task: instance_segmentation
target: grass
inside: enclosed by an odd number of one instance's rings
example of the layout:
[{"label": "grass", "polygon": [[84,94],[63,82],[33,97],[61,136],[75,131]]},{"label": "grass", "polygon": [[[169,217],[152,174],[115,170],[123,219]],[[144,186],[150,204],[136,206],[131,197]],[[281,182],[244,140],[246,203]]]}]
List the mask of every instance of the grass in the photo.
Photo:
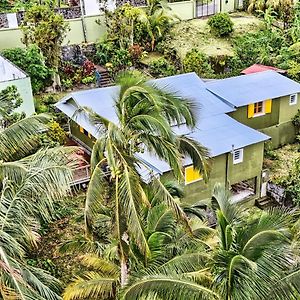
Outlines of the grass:
[{"label": "grass", "polygon": [[255,31],[262,26],[262,21],[251,15],[240,12],[238,13],[233,13],[230,15],[234,25],[234,31],[230,38],[220,38],[216,37],[210,33],[207,23],[207,19],[195,19],[188,21],[183,21],[179,23],[173,28],[171,46],[177,49],[181,59],[185,56],[187,52],[193,48],[197,48],[209,56],[216,56],[221,55],[232,56],[234,55],[233,48],[233,39],[237,36],[241,35],[247,32]]}]

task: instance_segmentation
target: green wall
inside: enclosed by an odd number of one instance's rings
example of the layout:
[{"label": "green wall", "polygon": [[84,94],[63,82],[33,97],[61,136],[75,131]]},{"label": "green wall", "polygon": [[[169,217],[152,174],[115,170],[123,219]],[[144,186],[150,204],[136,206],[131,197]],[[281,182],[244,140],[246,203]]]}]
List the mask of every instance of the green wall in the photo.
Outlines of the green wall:
[{"label": "green wall", "polygon": [[173,12],[175,14],[182,20],[188,20],[192,19],[196,17],[196,12],[195,14],[196,8],[196,2],[194,1],[183,1],[181,2],[177,2],[169,3],[169,5]]},{"label": "green wall", "polygon": [[297,113],[298,109],[300,109],[300,96],[298,93],[298,99],[297,104],[293,105],[289,105],[290,96],[287,96],[280,98],[280,107],[279,120],[279,124],[282,123],[290,121]]},{"label": "green wall", "polygon": [[[69,20],[65,21],[70,25],[70,31],[68,32],[63,44],[65,45],[70,44],[79,44],[85,42],[95,42],[101,38],[105,36],[106,28],[104,22],[104,15],[99,15],[95,16],[85,16],[82,20],[81,18]],[[0,50],[17,47],[24,47],[21,41],[22,35],[22,31],[19,29],[0,29]],[[187,20],[195,18],[195,1],[184,1],[182,2],[169,3],[172,10],[181,20]],[[100,21],[101,25],[97,24],[96,20]],[[85,39],[84,30],[86,33],[86,41]]]},{"label": "green wall", "polygon": [[[85,42],[83,28],[86,27],[86,32],[87,42],[95,42],[105,35],[105,31],[106,31],[105,27],[103,23],[104,18],[103,14],[98,16],[86,16],[83,21],[84,21],[84,27],[81,19],[74,19],[66,21],[70,27],[70,32],[69,30],[63,44],[65,45],[70,44],[77,44]],[[21,41],[22,35],[22,31],[19,29],[0,29],[0,50],[5,49],[17,47],[25,47]],[[95,20],[102,20],[102,24],[98,25]]]},{"label": "green wall", "polygon": [[[208,183],[206,183],[202,180],[184,186],[185,194],[185,202],[192,204],[205,199],[211,198],[214,187],[216,183],[226,184],[226,168],[227,154],[228,156],[228,177],[227,181],[229,185],[252,178],[257,177],[256,199],[260,193],[261,172],[262,170],[263,161],[264,143],[258,143],[244,148],[244,158],[242,163],[233,165],[233,159],[231,153],[221,155],[212,159],[212,169]],[[172,179],[172,173],[163,174],[163,180],[168,180]]]},{"label": "green wall", "polygon": [[26,78],[12,80],[4,82],[0,82],[0,91],[4,89],[9,86],[13,85],[17,87],[19,93],[23,101],[23,102],[20,107],[15,111],[20,112],[25,112],[27,116],[28,116],[32,115],[35,111],[34,103],[31,86],[30,78],[26,76]]},{"label": "green wall", "polygon": [[72,135],[77,138],[85,144],[89,149],[87,150],[91,150],[93,147],[93,142],[94,138],[90,138],[83,133],[80,132],[80,128],[78,124],[71,120],[70,121],[70,130]]},{"label": "green wall", "polygon": [[269,127],[275,125],[279,123],[279,121],[280,99],[273,99],[272,104],[272,112],[268,114],[261,116],[250,118],[248,118],[248,106],[238,107],[236,111],[230,113],[228,114],[241,123],[242,123],[252,128],[256,129],[260,129]]},{"label": "green wall", "polygon": [[262,132],[266,134],[272,138],[271,141],[270,147],[275,149],[279,147],[289,143],[293,143],[295,140],[296,135],[296,131],[294,126],[291,121],[289,121],[283,123],[260,130]]}]

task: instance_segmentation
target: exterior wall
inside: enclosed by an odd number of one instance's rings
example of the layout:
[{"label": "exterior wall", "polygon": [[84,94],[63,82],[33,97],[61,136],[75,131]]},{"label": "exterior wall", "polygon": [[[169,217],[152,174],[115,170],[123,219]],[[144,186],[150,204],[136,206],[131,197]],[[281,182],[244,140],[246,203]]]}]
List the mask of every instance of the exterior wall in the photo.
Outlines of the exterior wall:
[{"label": "exterior wall", "polygon": [[297,114],[298,109],[300,109],[300,94],[298,94],[298,99],[297,104],[293,105],[289,105],[290,96],[287,96],[280,98],[280,107],[279,120],[279,124],[286,122],[291,121],[293,117]]},{"label": "exterior wall", "polygon": [[260,130],[262,132],[271,137],[271,143],[270,147],[275,149],[281,146],[289,143],[293,143],[295,140],[296,135],[296,131],[294,126],[291,121],[289,121],[283,123]]},{"label": "exterior wall", "polygon": [[[225,154],[218,156],[213,159],[212,169],[208,183],[206,183],[202,180],[185,185],[185,202],[192,204],[199,201],[211,198],[214,187],[216,183],[220,183],[226,186],[226,181],[229,186],[238,182],[257,177],[256,195],[251,200],[259,197],[260,191],[261,174],[262,170],[263,161],[264,143],[258,143],[244,148],[244,155],[243,162],[238,164],[233,164],[232,153]],[[172,175],[170,172],[162,176],[164,180],[172,179]],[[226,174],[226,168],[227,170],[227,177]]]},{"label": "exterior wall", "polygon": [[172,12],[176,15],[182,20],[188,20],[192,19],[196,17],[195,10],[196,12],[195,3],[197,2],[193,1],[185,1],[181,2],[177,2],[169,3],[168,4],[172,10]]},{"label": "exterior wall", "polygon": [[291,121],[292,119],[300,108],[300,94],[298,94],[298,99],[297,104],[293,105],[289,105],[289,95],[277,99],[273,99],[272,104],[272,112],[263,116],[248,118],[248,106],[244,106],[239,108],[234,112],[228,114],[238,121],[252,128],[257,129],[271,137],[272,148],[277,148],[283,145],[294,142],[296,136],[296,132],[294,127]]},{"label": "exterior wall", "polygon": [[15,85],[17,88],[23,101],[23,102],[20,107],[15,111],[20,112],[25,112],[27,117],[28,116],[32,115],[35,111],[34,103],[31,86],[30,77],[25,77],[27,78],[18,79],[4,82],[0,82],[0,90],[2,90],[9,86]]},{"label": "exterior wall", "polygon": [[92,139],[85,135],[84,133],[80,132],[80,128],[78,124],[71,120],[70,121],[70,130],[72,135],[86,145],[89,151],[93,148],[93,137]]},{"label": "exterior wall", "polygon": [[273,99],[272,104],[272,109],[271,113],[256,117],[250,118],[248,118],[248,106],[239,107],[236,111],[229,113],[229,115],[241,123],[242,123],[252,128],[257,129],[261,129],[265,128],[279,124],[280,99]]},{"label": "exterior wall", "polygon": [[221,12],[228,12],[226,13],[233,12],[235,9],[235,1],[233,0],[220,0],[221,2]]},{"label": "exterior wall", "polygon": [[[99,15],[97,16],[88,16],[84,17],[84,24],[81,19],[74,19],[66,21],[70,26],[70,30],[68,32],[63,44],[77,44],[85,42],[83,24],[86,29],[86,34],[87,42],[95,42],[105,35],[105,25],[98,25],[95,20],[104,20],[104,15]],[[17,47],[25,47],[25,45],[20,41],[23,36],[21,29],[0,29],[0,50],[12,48]]]}]

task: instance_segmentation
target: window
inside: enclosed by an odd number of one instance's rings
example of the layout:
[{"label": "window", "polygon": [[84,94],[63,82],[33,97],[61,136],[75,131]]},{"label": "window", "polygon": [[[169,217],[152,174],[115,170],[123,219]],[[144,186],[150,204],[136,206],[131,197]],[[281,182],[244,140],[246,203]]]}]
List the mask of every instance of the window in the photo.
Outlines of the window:
[{"label": "window", "polygon": [[254,103],[248,105],[248,118],[251,118],[265,115],[272,112],[272,99],[267,99],[267,100]]},{"label": "window", "polygon": [[290,105],[294,105],[297,104],[297,94],[294,94],[290,95],[290,98],[289,103]]},{"label": "window", "polygon": [[254,115],[259,114],[260,114],[264,113],[263,108],[264,108],[263,101],[255,103],[254,104]]},{"label": "window", "polygon": [[237,164],[243,162],[243,149],[235,149],[237,150],[233,150],[233,164]]},{"label": "window", "polygon": [[195,170],[193,166],[190,166],[185,168],[185,183],[186,185],[203,179],[202,176],[199,172],[200,171]]},{"label": "window", "polygon": [[92,138],[91,134],[86,130],[82,127],[80,126],[79,128],[81,133],[82,133],[90,138]]}]

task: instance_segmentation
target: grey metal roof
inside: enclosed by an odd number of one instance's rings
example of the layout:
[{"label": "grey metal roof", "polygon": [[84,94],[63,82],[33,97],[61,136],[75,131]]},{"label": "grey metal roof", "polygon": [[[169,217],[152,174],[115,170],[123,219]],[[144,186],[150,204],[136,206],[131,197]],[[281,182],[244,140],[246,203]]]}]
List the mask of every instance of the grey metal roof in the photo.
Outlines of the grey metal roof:
[{"label": "grey metal roof", "polygon": [[[270,139],[270,137],[260,132],[242,124],[225,114],[221,114],[202,119],[198,124],[196,129],[192,132],[184,125],[177,127],[173,126],[173,130],[179,135],[186,135],[201,143],[201,144],[209,149],[212,158],[225,153],[230,153],[233,149],[240,149],[256,143],[263,142]],[[171,170],[170,166],[166,162],[161,160],[156,156],[147,152],[136,155],[140,158],[145,161],[148,166],[153,170],[154,174],[162,174]],[[188,157],[184,161],[184,166],[192,165],[192,160]]]},{"label": "grey metal roof", "polygon": [[222,98],[226,101],[230,103],[235,107],[241,107],[253,103],[269,99],[272,99],[300,92],[300,84],[274,71],[266,71],[262,72],[239,76],[215,81],[207,82],[206,85],[207,89],[216,95]]},{"label": "grey metal roof", "polygon": [[21,70],[16,66],[12,63],[6,59],[4,57],[0,56],[0,82],[4,82],[27,77],[27,74]]},{"label": "grey metal roof", "polygon": [[[200,106],[200,117],[196,127],[192,132],[184,125],[172,127],[175,133],[188,135],[208,148],[212,157],[214,157],[232,151],[232,144],[236,149],[245,147],[249,145],[265,141],[270,138],[266,135],[244,125],[229,117],[226,113],[235,110],[207,90],[205,85],[201,79],[194,73],[190,73],[154,80],[152,81],[160,87],[169,90],[175,90],[181,96],[192,98]],[[97,138],[99,134],[96,129],[90,122],[88,116],[83,113],[76,113],[79,107],[89,107],[98,114],[116,123],[118,122],[115,112],[115,104],[114,100],[118,93],[119,87],[111,87],[82,91],[69,94],[56,104],[58,108]],[[150,168],[154,175],[162,174],[170,170],[170,166],[151,153],[146,152],[142,154],[138,152],[137,156],[145,163],[145,166],[140,166],[139,171],[146,178],[149,173],[147,169]],[[193,162],[187,157],[184,162],[185,165],[189,165]]]},{"label": "grey metal roof", "polygon": [[[206,89],[204,82],[194,73],[188,73],[159,79],[151,80],[150,82],[167,91],[171,91],[176,93],[180,96],[193,100],[199,108],[199,118],[217,114],[230,112],[234,110],[233,108],[223,102],[217,97],[208,91]],[[118,122],[115,110],[115,100],[119,91],[119,87],[115,86],[110,87],[99,88],[75,92],[69,94],[56,104],[59,109],[64,112],[70,117],[73,117],[67,113],[69,109],[65,107],[69,105],[67,103],[71,98],[77,103],[78,107],[89,107],[96,113],[114,122]],[[84,128],[87,130],[90,128]]]}]

